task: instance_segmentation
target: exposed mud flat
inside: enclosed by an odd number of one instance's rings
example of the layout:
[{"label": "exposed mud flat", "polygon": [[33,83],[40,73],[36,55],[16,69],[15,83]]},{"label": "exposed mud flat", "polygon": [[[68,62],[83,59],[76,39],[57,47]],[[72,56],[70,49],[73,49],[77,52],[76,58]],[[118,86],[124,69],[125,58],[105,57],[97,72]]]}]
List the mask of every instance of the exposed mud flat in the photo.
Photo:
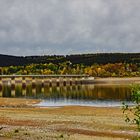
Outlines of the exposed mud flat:
[{"label": "exposed mud flat", "polygon": [[81,140],[93,140],[91,139],[100,140],[122,140],[131,139],[140,135],[136,128],[136,126],[125,123],[121,108],[107,108],[89,107],[71,106],[67,106],[59,108],[46,108],[32,107],[32,105],[39,102],[39,100],[14,99],[13,99],[1,98],[0,101],[0,140],[10,140],[14,139],[19,140],[28,140],[26,139],[35,140],[53,140],[57,139],[74,140],[80,139]]}]

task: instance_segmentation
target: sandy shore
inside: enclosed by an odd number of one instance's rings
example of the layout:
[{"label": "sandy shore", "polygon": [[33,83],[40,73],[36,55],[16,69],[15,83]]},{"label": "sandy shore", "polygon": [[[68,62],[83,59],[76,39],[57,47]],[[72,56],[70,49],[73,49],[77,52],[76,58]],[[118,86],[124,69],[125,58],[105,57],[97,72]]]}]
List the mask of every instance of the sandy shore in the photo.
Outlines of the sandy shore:
[{"label": "sandy shore", "polygon": [[0,98],[0,140],[13,140],[11,139],[18,140],[56,140],[60,139],[71,140],[94,140],[92,139],[99,140],[128,140],[133,138],[137,136],[138,132],[136,126],[125,123],[121,108],[105,108],[87,107],[73,106],[58,108],[44,108],[32,107],[32,104],[38,103],[40,101],[38,100],[14,99]]},{"label": "sandy shore", "polygon": [[123,77],[122,78],[116,77],[117,78],[113,77],[108,77],[110,78],[96,78],[94,79],[94,83],[99,84],[121,84],[119,83],[126,84],[130,84],[134,83],[132,84],[136,83],[140,84],[140,77],[128,77],[130,78],[126,77],[127,78]]},{"label": "sandy shore", "polygon": [[14,108],[18,107],[16,108],[27,107],[33,107],[31,106],[40,102],[40,100],[28,99],[14,98],[0,98],[0,107],[5,107]]}]

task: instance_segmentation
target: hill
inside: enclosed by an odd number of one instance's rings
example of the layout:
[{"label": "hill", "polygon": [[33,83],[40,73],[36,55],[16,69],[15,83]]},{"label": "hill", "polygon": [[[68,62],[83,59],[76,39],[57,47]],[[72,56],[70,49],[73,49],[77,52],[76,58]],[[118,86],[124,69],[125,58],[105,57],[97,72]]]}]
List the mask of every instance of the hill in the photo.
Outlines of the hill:
[{"label": "hill", "polygon": [[140,63],[140,53],[98,53],[96,54],[83,54],[69,55],[63,56],[65,55],[56,55],[48,56],[50,55],[38,56],[24,56],[26,57],[20,56],[16,56],[4,55],[0,54],[0,67],[9,66],[13,65],[14,66],[23,66],[28,64],[32,64],[49,63],[53,63],[55,64],[64,62],[69,61],[73,64],[83,64],[89,66],[96,63],[99,64],[116,63],[131,63],[136,64]]}]

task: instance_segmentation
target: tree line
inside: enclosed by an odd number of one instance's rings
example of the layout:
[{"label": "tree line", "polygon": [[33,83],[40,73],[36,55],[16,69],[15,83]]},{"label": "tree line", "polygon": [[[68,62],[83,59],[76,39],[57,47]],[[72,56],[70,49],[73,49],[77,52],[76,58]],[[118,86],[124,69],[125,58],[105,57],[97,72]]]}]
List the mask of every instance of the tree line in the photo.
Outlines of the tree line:
[{"label": "tree line", "polygon": [[61,55],[54,55],[48,56],[50,55],[40,56],[28,56],[22,57],[16,56],[0,55],[0,74],[52,74],[85,74],[90,75],[96,77],[123,77],[140,76],[140,53],[99,53],[97,54],[89,54],[65,55],[67,56]]},{"label": "tree line", "polygon": [[38,64],[31,64],[24,66],[14,66],[0,67],[0,74],[6,75],[17,74],[15,75],[20,75],[39,74],[76,74],[85,74],[96,77],[129,77],[140,76],[140,66],[136,64],[128,63],[118,63],[98,64],[94,64],[90,66],[88,66],[81,64],[73,64],[69,61],[67,61],[65,62],[56,64],[52,63]]},{"label": "tree line", "polygon": [[94,64],[100,64],[117,63],[125,63],[140,64],[140,53],[99,53],[95,54],[86,54],[68,55],[54,55],[48,56],[50,55],[38,56],[24,56],[26,57],[20,56],[16,56],[4,55],[0,55],[0,67],[11,66],[25,66],[31,64],[46,64],[51,63],[55,64],[62,63],[69,61],[73,64],[82,64],[86,66],[90,66]]}]

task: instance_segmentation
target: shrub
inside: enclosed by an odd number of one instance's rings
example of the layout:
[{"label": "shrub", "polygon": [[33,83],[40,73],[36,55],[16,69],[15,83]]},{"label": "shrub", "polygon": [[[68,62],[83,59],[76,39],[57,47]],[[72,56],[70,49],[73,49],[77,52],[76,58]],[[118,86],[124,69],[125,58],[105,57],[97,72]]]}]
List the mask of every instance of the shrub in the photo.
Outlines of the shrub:
[{"label": "shrub", "polygon": [[122,107],[123,111],[123,112],[125,115],[125,121],[131,123],[136,124],[138,128],[139,132],[140,130],[140,85],[136,84],[138,85],[132,85],[131,89],[131,93],[132,97],[131,99],[134,104],[134,106],[128,106],[127,104],[123,103],[123,109]]}]

